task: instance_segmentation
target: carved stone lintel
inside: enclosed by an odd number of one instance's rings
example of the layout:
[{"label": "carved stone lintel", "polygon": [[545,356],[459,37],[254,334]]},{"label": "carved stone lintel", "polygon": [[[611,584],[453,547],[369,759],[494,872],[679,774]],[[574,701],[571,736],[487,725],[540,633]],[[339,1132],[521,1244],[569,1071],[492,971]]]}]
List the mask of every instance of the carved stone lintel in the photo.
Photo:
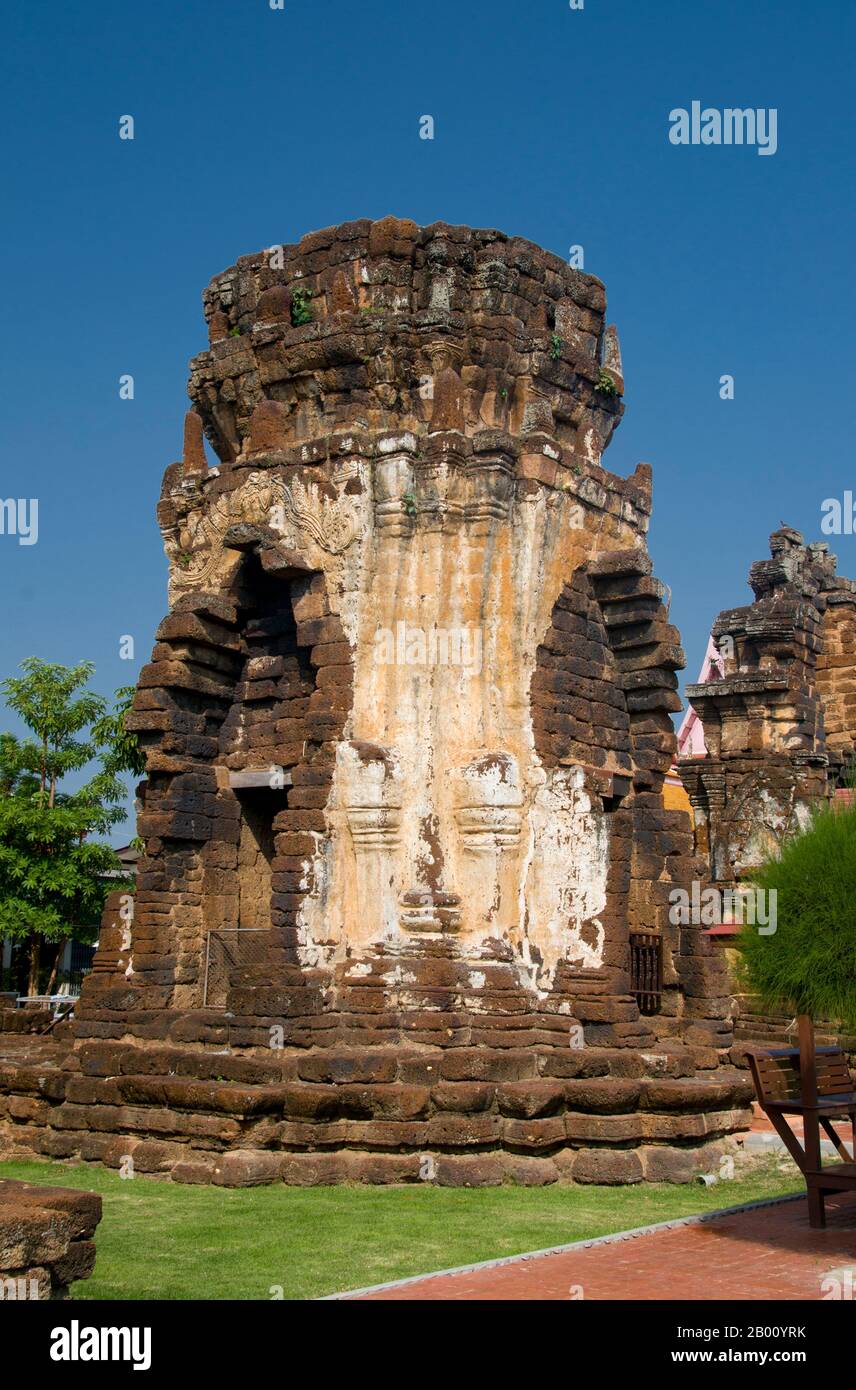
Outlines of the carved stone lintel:
[{"label": "carved stone lintel", "polygon": [[332,554],[340,554],[355,540],[360,531],[359,520],[351,504],[325,495],[312,479],[305,482],[296,474],[288,484],[274,474],[267,472],[252,472],[241,487],[232,492],[224,492],[204,511],[199,498],[163,530],[165,549],[171,562],[170,593],[202,587],[224,562],[224,539],[229,529],[244,524],[259,524],[285,534],[293,549],[302,550],[311,543]]}]

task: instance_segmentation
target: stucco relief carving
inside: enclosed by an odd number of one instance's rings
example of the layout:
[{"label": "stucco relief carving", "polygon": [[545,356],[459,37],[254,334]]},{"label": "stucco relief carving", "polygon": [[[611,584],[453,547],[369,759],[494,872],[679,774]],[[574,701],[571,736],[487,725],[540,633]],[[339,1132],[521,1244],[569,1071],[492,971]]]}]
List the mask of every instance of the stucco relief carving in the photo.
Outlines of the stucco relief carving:
[{"label": "stucco relief carving", "polygon": [[290,548],[301,551],[313,544],[332,555],[342,554],[360,534],[361,521],[351,503],[326,495],[313,479],[305,482],[296,474],[288,483],[273,473],[254,471],[239,489],[221,494],[209,505],[197,496],[174,524],[163,529],[164,547],[170,562],[170,593],[173,598],[185,591],[203,587],[235,557],[224,555],[223,539],[228,529],[237,523],[260,523],[279,533]]}]

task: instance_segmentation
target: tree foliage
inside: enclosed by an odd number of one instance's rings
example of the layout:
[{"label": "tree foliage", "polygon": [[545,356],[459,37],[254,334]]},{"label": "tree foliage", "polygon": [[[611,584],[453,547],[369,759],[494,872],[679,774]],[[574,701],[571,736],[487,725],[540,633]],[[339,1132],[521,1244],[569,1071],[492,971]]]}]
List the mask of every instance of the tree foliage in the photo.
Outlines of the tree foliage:
[{"label": "tree foliage", "polygon": [[128,731],[125,726],[125,717],[130,710],[135,694],[135,686],[124,686],[115,691],[116,704],[113,710],[102,715],[93,725],[92,734],[99,746],[105,750],[104,765],[115,774],[126,772],[141,776],[145,771],[145,757],[139,746],[137,735]]},{"label": "tree foliage", "polygon": [[772,935],[762,935],[749,926],[740,933],[742,967],[746,984],[770,1010],[786,1009],[856,1029],[856,798],[851,805],[838,804],[816,811],[807,830],[786,840],[777,856],[771,856],[752,876],[759,889],[777,892],[777,928]]},{"label": "tree foliage", "polygon": [[[117,885],[102,876],[121,867],[113,849],[99,837],[126,818],[122,803],[127,793],[119,772],[137,769],[136,742],[124,729],[124,714],[129,701],[127,688],[117,693],[118,706],[111,711],[104,698],[87,689],[94,667],[86,661],[69,668],[30,657],[22,663],[23,674],[0,683],[7,705],[19,716],[29,735],[0,734],[0,936],[29,940],[36,960],[40,941],[62,942],[76,928],[96,925],[109,887]],[[73,790],[68,790],[66,778],[89,770],[91,774]]]}]

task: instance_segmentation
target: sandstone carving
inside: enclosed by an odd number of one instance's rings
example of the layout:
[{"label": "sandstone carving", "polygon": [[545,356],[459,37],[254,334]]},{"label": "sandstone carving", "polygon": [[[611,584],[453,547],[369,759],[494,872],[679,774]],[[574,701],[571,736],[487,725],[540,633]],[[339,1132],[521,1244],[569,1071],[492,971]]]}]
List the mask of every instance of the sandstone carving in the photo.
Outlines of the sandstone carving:
[{"label": "sandstone carving", "polygon": [[170,598],[185,591],[204,588],[216,573],[222,578],[238,564],[235,556],[224,553],[224,542],[228,528],[241,523],[259,523],[279,533],[285,544],[302,551],[312,542],[332,554],[338,554],[351,544],[359,532],[359,521],[348,504],[323,492],[316,481],[295,476],[289,484],[271,474],[253,471],[238,490],[219,494],[207,508],[204,497],[197,494],[178,499],[167,523],[162,528],[166,553],[170,561]]}]

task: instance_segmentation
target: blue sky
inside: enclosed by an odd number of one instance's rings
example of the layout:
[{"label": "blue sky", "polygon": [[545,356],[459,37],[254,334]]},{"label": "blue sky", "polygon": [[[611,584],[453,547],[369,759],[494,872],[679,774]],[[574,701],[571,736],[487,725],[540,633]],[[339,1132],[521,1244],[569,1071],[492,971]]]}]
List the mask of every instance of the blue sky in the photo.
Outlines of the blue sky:
[{"label": "blue sky", "polygon": [[[822,501],[856,485],[852,438],[854,137],[852,82],[856,5],[839,0],[590,0],[577,12],[564,0],[433,0],[429,6],[381,0],[290,0],[277,12],[264,0],[91,0],[77,8],[50,0],[7,10],[2,25],[3,338],[0,497],[39,498],[39,540],[32,547],[0,534],[0,589],[4,596],[0,675],[10,674],[28,654],[66,663],[91,658],[103,693],[134,680],[166,607],[166,567],[153,514],[162,472],[179,454],[189,358],[207,345],[200,291],[239,256],[339,221],[387,214],[498,227],[565,255],[574,243],[585,248],[585,269],[603,278],[624,351],[627,414],[603,462],[623,474],[645,459],[655,467],[655,510],[650,539],[657,574],[669,585],[694,680],[714,614],[750,597],[745,575],[782,519],[819,539]],[[675,147],[668,141],[669,112],[698,99],[705,105],[778,109],[778,151],[766,158],[750,147]],[[856,575],[856,536],[836,540],[841,572]],[[119,400],[119,377],[134,374],[135,400]],[[419,117],[435,118],[435,141],[419,140]],[[136,661],[119,660],[120,637],[135,638]],[[134,115],[135,141],[119,141],[118,122]],[[720,400],[719,379],[735,377],[735,400]]]}]

